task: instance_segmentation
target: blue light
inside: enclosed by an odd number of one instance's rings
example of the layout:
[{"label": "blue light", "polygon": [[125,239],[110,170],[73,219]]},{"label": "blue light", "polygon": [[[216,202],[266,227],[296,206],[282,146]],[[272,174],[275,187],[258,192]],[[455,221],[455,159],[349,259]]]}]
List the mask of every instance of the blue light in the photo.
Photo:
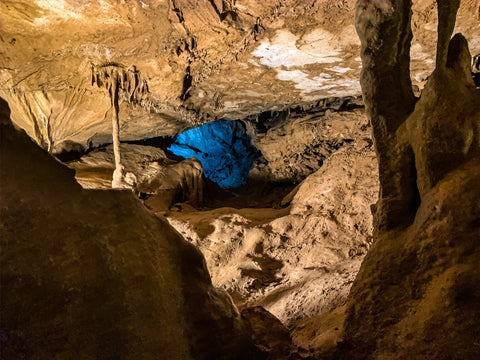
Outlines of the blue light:
[{"label": "blue light", "polygon": [[202,164],[205,176],[216,183],[223,188],[235,188],[240,186],[246,184],[249,171],[255,159],[260,156],[260,152],[251,144],[249,136],[246,133],[245,125],[241,121],[227,120],[218,120],[187,131],[176,136],[174,142],[168,149],[177,155],[186,158],[196,157]]}]

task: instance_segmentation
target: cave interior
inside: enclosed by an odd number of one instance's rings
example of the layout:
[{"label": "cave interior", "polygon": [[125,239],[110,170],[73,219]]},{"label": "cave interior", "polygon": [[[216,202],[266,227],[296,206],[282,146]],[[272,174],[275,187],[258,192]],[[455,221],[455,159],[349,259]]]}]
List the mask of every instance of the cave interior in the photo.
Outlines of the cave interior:
[{"label": "cave interior", "polygon": [[480,0],[350,0],[262,1],[238,0],[182,1],[5,0],[0,3],[0,251],[0,359],[228,359],[313,360],[400,359],[477,360],[480,354]]}]

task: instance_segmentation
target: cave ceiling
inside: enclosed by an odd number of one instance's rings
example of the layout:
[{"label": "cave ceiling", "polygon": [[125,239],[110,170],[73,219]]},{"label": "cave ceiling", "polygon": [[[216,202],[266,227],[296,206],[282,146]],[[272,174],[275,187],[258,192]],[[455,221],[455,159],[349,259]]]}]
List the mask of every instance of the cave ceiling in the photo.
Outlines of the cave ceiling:
[{"label": "cave ceiling", "polygon": [[[125,101],[120,104],[121,140],[135,140],[153,136],[173,135],[202,123],[222,118],[238,119],[267,110],[280,110],[293,105],[311,104],[320,99],[361,94],[359,76],[361,71],[360,44],[354,26],[354,0],[340,1],[305,1],[203,0],[193,1],[156,0],[130,1],[108,0],[30,0],[26,1],[2,1],[0,5],[1,43],[0,96],[8,101],[12,110],[12,120],[40,144],[50,143],[54,149],[68,141],[88,146],[111,141],[110,100],[107,91],[92,84],[92,69],[107,64],[136,70],[148,85],[148,98],[134,106]],[[414,35],[411,51],[412,82],[421,87],[433,68],[436,36],[436,14],[434,0],[414,1],[412,24]],[[479,0],[463,1],[458,14],[455,32],[462,32],[468,41],[472,55],[480,52],[480,25],[477,18]]]}]

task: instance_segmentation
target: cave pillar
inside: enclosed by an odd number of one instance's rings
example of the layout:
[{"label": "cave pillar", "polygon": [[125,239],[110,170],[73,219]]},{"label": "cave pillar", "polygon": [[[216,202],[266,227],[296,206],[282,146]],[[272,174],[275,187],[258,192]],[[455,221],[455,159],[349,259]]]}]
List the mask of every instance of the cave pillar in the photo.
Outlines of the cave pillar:
[{"label": "cave pillar", "polygon": [[380,196],[374,212],[375,226],[377,230],[388,230],[408,221],[413,217],[418,195],[416,191],[414,158],[411,150],[399,144],[395,135],[397,130],[405,121],[414,108],[415,100],[412,89],[409,69],[410,57],[410,45],[412,34],[410,23],[411,15],[411,0],[358,0],[356,6],[356,29],[361,41],[361,54],[363,66],[361,74],[361,84],[367,115],[371,122],[379,166],[380,188]]},{"label": "cave pillar", "polygon": [[114,73],[113,71],[110,91],[110,95],[112,104],[112,128],[113,146],[115,162],[115,169],[113,175],[112,184],[112,188],[123,188],[123,181],[124,169],[121,163],[120,147],[119,126],[119,119],[118,115],[119,111],[118,96],[119,98],[118,75],[115,71]]},{"label": "cave pillar", "polygon": [[471,58],[467,40],[460,32],[451,38],[454,28],[459,1],[447,1],[437,0],[439,18],[436,67],[424,88],[420,99],[417,104],[417,109],[407,123],[407,136],[414,150],[418,179],[418,187],[421,195],[425,194],[437,184],[446,174],[460,165],[473,153],[479,150],[479,128],[478,105],[480,101],[479,93],[475,89],[470,66]]},{"label": "cave pillar", "polygon": [[436,63],[436,68],[445,67],[447,62],[447,56],[450,39],[453,32],[456,19],[456,15],[460,4],[460,0],[437,0],[438,18],[437,32],[438,34],[437,40]]}]

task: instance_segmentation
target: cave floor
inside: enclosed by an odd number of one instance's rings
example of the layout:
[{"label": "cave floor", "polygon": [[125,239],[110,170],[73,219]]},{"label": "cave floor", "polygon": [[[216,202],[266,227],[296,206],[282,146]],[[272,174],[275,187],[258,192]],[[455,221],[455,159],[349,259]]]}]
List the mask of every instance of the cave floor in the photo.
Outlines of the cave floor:
[{"label": "cave floor", "polygon": [[[362,108],[349,111],[298,114],[283,122],[279,122],[255,140],[265,157],[258,160],[253,167],[246,185],[236,189],[223,189],[201,176],[195,161],[168,158],[165,149],[135,144],[121,143],[122,161],[126,170],[136,175],[137,185],[136,196],[158,217],[167,221],[188,241],[193,244],[203,253],[213,285],[226,291],[241,312],[260,306],[276,317],[292,339],[294,349],[305,356],[318,356],[335,347],[341,336],[346,300],[361,263],[372,242],[372,223],[370,205],[376,201],[378,190],[377,163],[370,136],[370,128]],[[110,189],[114,167],[112,147],[107,145],[94,150],[77,160],[69,162],[68,166],[76,170],[77,181],[85,188],[98,189]],[[264,341],[273,347],[278,339],[268,338]],[[270,332],[266,327],[262,336]]]}]

